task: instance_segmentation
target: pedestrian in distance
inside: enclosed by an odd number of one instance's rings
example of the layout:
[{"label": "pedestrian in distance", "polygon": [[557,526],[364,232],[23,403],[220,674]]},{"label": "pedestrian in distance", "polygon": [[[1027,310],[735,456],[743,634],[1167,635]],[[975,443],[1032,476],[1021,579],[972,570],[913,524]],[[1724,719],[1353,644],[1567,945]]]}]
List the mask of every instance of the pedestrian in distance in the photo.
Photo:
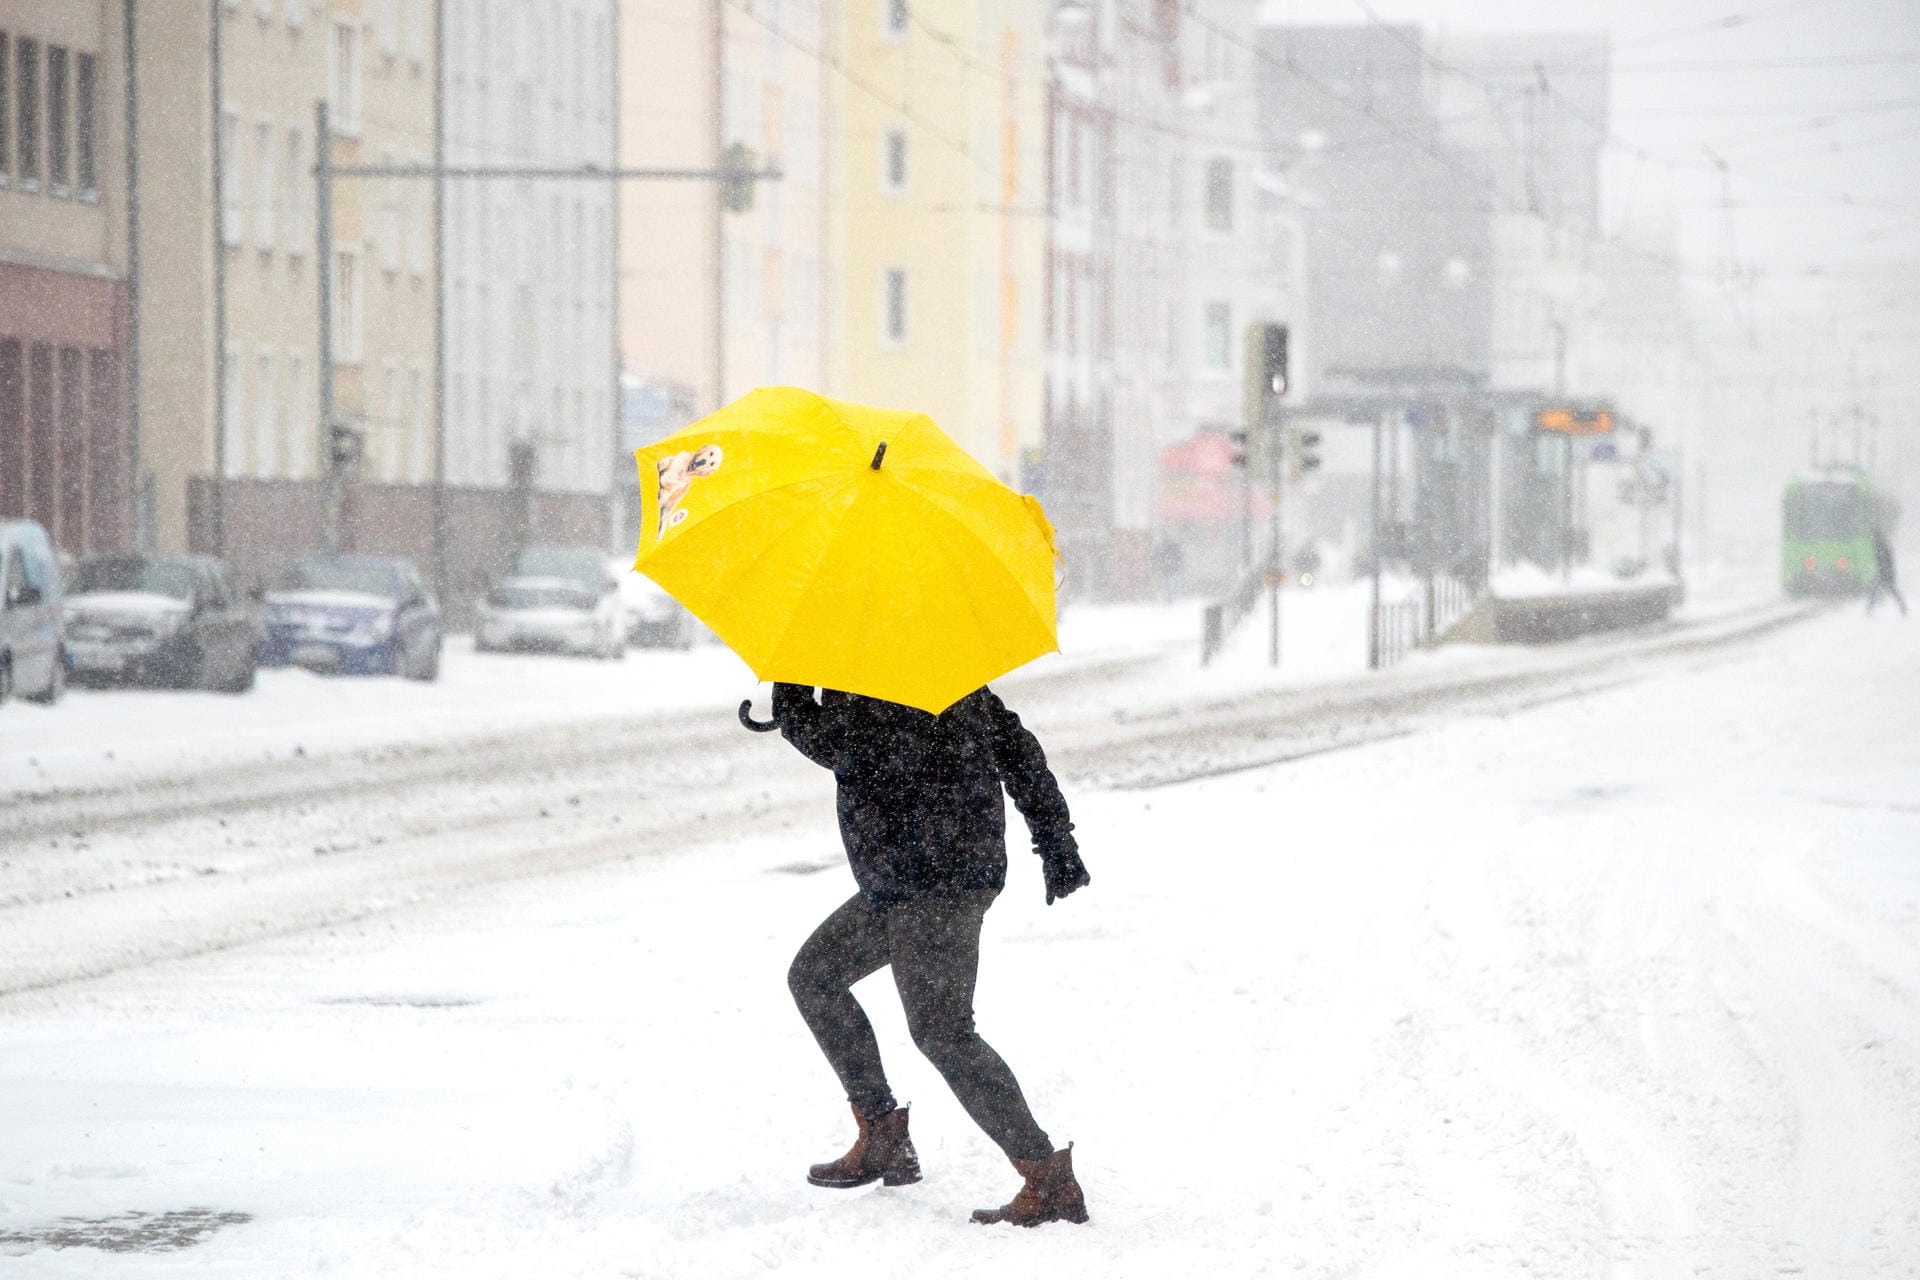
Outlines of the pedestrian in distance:
[{"label": "pedestrian in distance", "polygon": [[1153,568],[1159,584],[1162,603],[1172,603],[1176,595],[1184,554],[1180,544],[1168,535],[1161,538],[1154,548],[1152,554]]},{"label": "pedestrian in distance", "polygon": [[829,1188],[912,1184],[923,1176],[908,1130],[908,1107],[898,1104],[886,1080],[873,1027],[849,988],[889,965],[914,1043],[936,1068],[971,1118],[1006,1154],[1024,1183],[1008,1204],[972,1213],[974,1223],[1034,1226],[1056,1221],[1083,1223],[1089,1219],[1068,1148],[1058,1149],[1037,1122],[1009,1066],[975,1029],[973,1002],[983,921],[1007,877],[1004,788],[1025,820],[1042,863],[1048,905],[1091,882],[1078,852],[1068,808],[1037,739],[989,688],[980,688],[938,714],[856,694],[776,683],[773,722],[791,745],[836,776],[839,827],[858,890],[813,931],[792,962],[787,981],[800,1012],[846,1092],[858,1131],[852,1148],[835,1160],[811,1167],[808,1182]]},{"label": "pedestrian in distance", "polygon": [[1872,534],[1875,563],[1875,579],[1870,589],[1867,611],[1872,612],[1882,591],[1890,595],[1898,605],[1903,617],[1907,615],[1907,606],[1897,587],[1893,551],[1883,529],[1876,527]]}]

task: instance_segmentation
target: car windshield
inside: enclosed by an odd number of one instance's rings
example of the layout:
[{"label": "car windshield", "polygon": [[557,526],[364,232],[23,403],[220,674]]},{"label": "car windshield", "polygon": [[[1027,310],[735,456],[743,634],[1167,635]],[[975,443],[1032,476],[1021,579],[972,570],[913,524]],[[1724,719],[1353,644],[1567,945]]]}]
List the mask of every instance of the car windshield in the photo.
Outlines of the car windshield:
[{"label": "car windshield", "polygon": [[514,576],[556,578],[569,580],[597,593],[604,574],[602,556],[591,549],[554,547],[528,547],[520,550],[514,558]]},{"label": "car windshield", "polygon": [[71,589],[72,594],[108,592],[135,592],[162,595],[190,602],[194,595],[196,575],[191,566],[179,563],[128,557],[83,560],[76,572]]},{"label": "car windshield", "polygon": [[397,600],[402,594],[398,575],[387,565],[375,562],[348,560],[310,560],[297,563],[282,580],[281,589],[288,591],[336,591],[362,593]]},{"label": "car windshield", "polygon": [[488,603],[495,608],[505,610],[524,610],[548,608],[567,608],[589,610],[594,606],[594,595],[578,588],[560,585],[542,586],[516,585],[504,585],[495,588],[488,594]]},{"label": "car windshield", "polygon": [[1860,491],[1853,486],[1839,483],[1803,484],[1790,492],[1787,499],[1786,522],[1788,532],[1795,537],[1818,540],[1850,538],[1860,535]]}]

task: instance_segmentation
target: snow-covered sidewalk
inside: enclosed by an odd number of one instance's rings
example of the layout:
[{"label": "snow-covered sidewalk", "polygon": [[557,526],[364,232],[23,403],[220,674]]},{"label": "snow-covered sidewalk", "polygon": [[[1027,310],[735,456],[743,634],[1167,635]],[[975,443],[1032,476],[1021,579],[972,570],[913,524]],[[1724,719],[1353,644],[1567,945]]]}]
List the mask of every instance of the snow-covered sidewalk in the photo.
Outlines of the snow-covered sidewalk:
[{"label": "snow-covered sidewalk", "polygon": [[[791,949],[848,888],[821,774],[820,820],[676,855],[488,889],[463,900],[24,997],[0,1005],[0,1254],[7,1276],[729,1277],[956,1276],[1905,1276],[1920,1253],[1920,790],[1920,670],[1912,627],[1847,610],[1636,685],[1264,770],[1153,790],[1072,795],[1094,886],[1049,909],[1026,857],[989,920],[979,1001],[982,1028],[1019,1071],[1044,1125],[1075,1149],[1095,1221],[1031,1233],[968,1226],[966,1212],[1011,1193],[1012,1174],[910,1046],[885,975],[862,986],[929,1173],[916,1188],[838,1193],[808,1188],[800,1174],[844,1145],[848,1117],[783,988]],[[216,1229],[181,1252],[36,1248],[53,1231],[109,1243],[166,1237],[151,1215],[187,1209],[234,1216],[172,1220]]]}]

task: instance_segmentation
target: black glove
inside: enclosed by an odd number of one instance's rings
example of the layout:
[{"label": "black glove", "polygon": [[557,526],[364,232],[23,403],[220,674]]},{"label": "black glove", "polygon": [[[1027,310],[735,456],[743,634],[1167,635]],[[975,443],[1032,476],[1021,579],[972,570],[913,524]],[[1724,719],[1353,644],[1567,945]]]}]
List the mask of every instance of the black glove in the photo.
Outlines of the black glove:
[{"label": "black glove", "polygon": [[1068,834],[1059,838],[1036,842],[1036,850],[1042,859],[1047,904],[1051,905],[1057,898],[1064,898],[1077,889],[1089,885],[1091,878],[1077,851],[1077,842]]},{"label": "black glove", "polygon": [[784,721],[792,713],[804,714],[806,709],[811,709],[817,705],[814,701],[814,691],[812,687],[786,683],[774,683],[772,702],[773,715],[776,722]]}]

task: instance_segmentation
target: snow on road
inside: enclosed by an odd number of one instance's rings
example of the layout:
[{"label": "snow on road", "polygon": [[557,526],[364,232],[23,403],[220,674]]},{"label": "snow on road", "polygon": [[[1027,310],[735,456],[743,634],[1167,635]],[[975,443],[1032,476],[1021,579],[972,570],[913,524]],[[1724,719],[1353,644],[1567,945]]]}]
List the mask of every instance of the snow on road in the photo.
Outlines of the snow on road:
[{"label": "snow on road", "polygon": [[989,918],[979,1002],[981,1027],[1011,1061],[1056,1140],[1073,1140],[1094,1223],[1027,1233],[969,1226],[966,1211],[1005,1199],[1015,1179],[911,1047],[885,976],[861,987],[913,1122],[928,1180],[913,1188],[828,1192],[804,1184],[804,1164],[839,1152],[850,1122],[783,988],[792,948],[849,889],[819,774],[816,817],[782,816],[741,837],[537,880],[0,1002],[0,1271],[15,1276],[848,1276],[1877,1277],[1912,1276],[1920,1242],[1920,670],[1913,628],[1848,611],[1664,666],[1646,681],[1273,767],[1149,790],[1073,792],[1093,887],[1048,909],[1032,862],[1016,853],[1010,887]]}]

